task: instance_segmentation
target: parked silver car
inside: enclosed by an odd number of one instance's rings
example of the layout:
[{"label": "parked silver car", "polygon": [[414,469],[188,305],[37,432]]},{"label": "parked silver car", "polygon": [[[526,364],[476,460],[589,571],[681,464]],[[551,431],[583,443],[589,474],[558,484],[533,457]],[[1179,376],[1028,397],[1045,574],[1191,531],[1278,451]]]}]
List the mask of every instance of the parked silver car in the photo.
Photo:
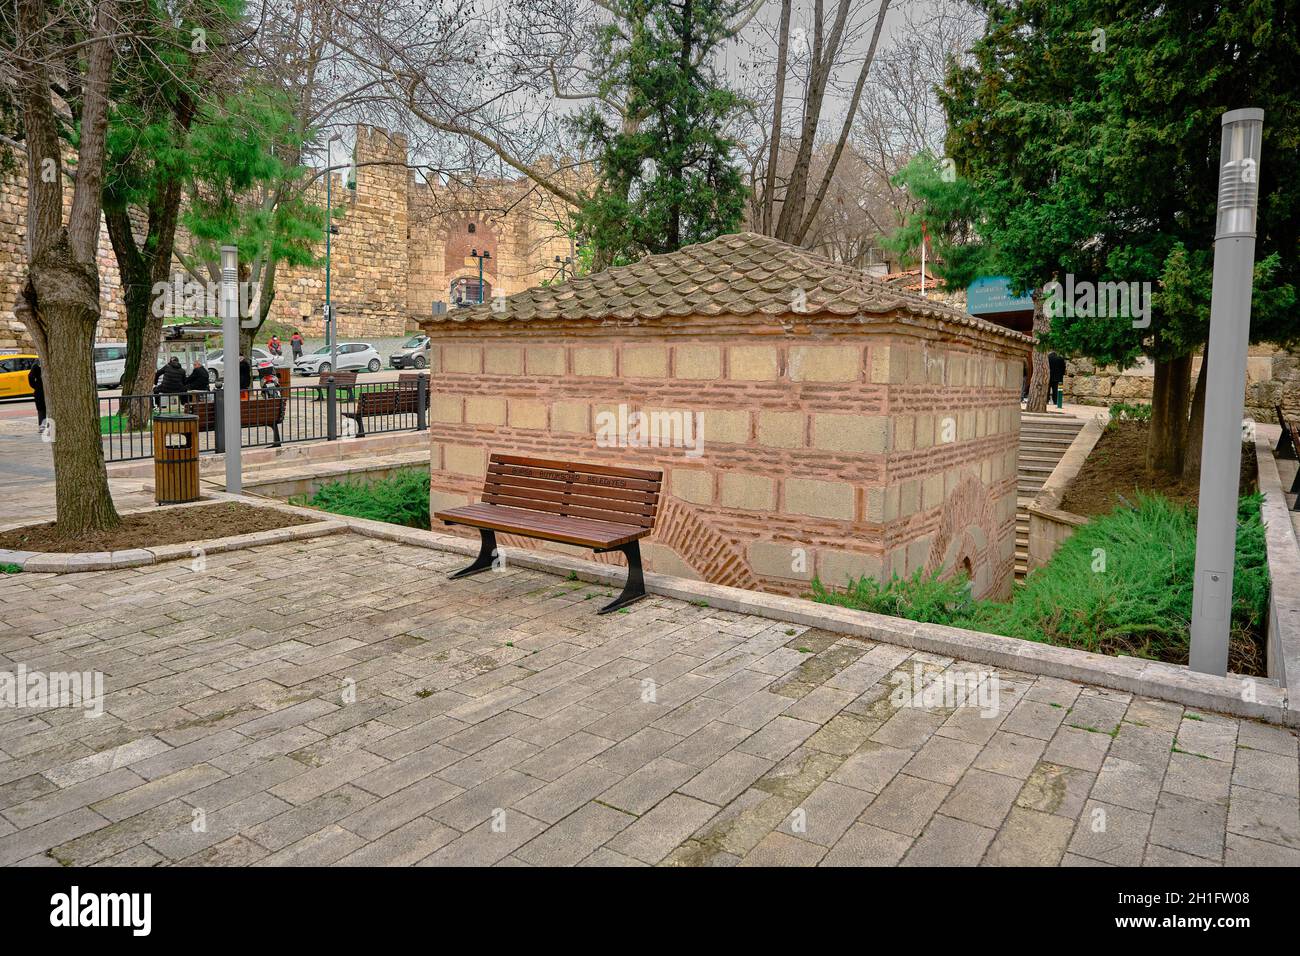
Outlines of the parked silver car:
[{"label": "parked silver car", "polygon": [[[379,372],[384,364],[378,352],[371,344],[351,342],[337,344],[338,371],[349,370]],[[330,346],[326,345],[294,361],[294,375],[316,376],[333,370]]]}]

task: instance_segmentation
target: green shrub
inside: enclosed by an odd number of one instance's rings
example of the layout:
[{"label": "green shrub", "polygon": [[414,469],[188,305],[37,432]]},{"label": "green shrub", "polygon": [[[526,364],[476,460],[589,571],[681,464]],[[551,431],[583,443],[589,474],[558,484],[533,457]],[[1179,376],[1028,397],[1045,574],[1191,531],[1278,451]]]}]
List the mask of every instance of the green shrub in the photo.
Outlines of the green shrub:
[{"label": "green shrub", "polygon": [[1109,409],[1109,424],[1112,425],[1120,421],[1130,421],[1149,422],[1151,418],[1151,406],[1147,404],[1132,404],[1120,402],[1111,405]]},{"label": "green shrub", "polygon": [[291,503],[308,505],[335,513],[424,529],[430,528],[429,496],[430,492],[430,476],[428,470],[414,468],[399,471],[390,477],[371,480],[349,480],[327,483],[311,496],[301,496],[291,499]]},{"label": "green shrub", "polygon": [[[1195,553],[1196,511],[1158,496],[1138,496],[1134,505],[1091,520],[1064,542],[1045,567],[1032,571],[1007,602],[968,600],[964,581],[939,581],[936,576],[895,579],[883,586],[867,578],[833,594],[814,580],[813,600],[926,622],[945,624],[1101,653],[1121,653],[1179,663],[1187,662]],[[1241,673],[1258,671],[1258,639],[1266,619],[1269,585],[1260,494],[1240,498],[1231,626],[1233,668]]]},{"label": "green shrub", "polygon": [[9,563],[0,563],[0,574],[8,575],[21,573],[22,569],[20,565]]},{"label": "green shrub", "polygon": [[844,591],[827,590],[817,577],[812,582],[813,598],[820,602],[929,623],[961,625],[973,610],[975,603],[971,597],[969,583],[964,577],[943,579],[934,574],[925,576],[919,569],[911,578],[902,578],[896,575],[885,584],[866,576],[849,583]]}]

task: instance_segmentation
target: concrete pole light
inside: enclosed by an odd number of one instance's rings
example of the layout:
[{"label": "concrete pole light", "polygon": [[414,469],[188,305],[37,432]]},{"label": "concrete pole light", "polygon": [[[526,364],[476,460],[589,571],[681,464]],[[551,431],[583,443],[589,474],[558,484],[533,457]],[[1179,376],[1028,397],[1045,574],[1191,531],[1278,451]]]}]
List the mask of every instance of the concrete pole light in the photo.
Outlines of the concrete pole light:
[{"label": "concrete pole light", "polygon": [[1189,665],[1193,671],[1222,676],[1226,674],[1233,588],[1244,395],[1252,291],[1263,111],[1255,107],[1229,111],[1222,116],[1222,141],[1214,255],[1210,334],[1204,360],[1209,362],[1205,402]]}]

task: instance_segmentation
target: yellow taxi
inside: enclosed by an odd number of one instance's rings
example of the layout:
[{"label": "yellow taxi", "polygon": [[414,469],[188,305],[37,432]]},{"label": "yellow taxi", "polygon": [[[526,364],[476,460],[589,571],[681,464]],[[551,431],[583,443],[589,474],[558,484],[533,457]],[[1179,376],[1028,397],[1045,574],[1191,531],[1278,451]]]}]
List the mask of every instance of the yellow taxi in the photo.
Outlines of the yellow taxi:
[{"label": "yellow taxi", "polygon": [[18,398],[31,396],[33,391],[28,381],[29,370],[40,360],[36,353],[20,352],[0,352],[0,399]]}]

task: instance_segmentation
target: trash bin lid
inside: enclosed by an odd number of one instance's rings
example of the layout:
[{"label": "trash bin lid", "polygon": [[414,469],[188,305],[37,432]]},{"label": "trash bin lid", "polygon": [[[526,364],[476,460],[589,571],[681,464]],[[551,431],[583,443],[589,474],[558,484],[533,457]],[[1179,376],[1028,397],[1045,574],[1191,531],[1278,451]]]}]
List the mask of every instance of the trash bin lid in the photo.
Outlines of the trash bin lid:
[{"label": "trash bin lid", "polygon": [[198,416],[193,414],[174,412],[166,412],[164,413],[158,413],[152,416],[154,421],[164,420],[169,421],[198,421]]}]

